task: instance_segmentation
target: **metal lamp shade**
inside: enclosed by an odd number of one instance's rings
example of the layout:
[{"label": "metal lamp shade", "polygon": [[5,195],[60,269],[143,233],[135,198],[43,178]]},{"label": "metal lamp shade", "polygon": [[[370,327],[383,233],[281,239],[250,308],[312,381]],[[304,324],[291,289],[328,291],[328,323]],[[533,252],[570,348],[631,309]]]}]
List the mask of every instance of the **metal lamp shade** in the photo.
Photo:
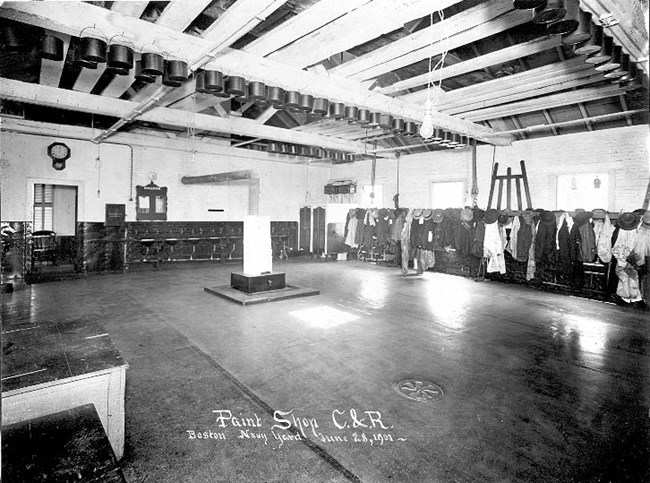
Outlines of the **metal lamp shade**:
[{"label": "metal lamp shade", "polygon": [[165,63],[165,72],[169,80],[180,82],[186,81],[188,78],[188,66],[186,62],[179,60],[166,60]]},{"label": "metal lamp shade", "polygon": [[195,76],[196,81],[195,88],[196,93],[197,92],[204,93],[212,93],[212,90],[206,87],[205,84],[205,71],[201,70],[198,70]]},{"label": "metal lamp shade", "polygon": [[599,51],[601,47],[603,35],[603,28],[591,22],[590,29],[591,37],[585,42],[574,47],[574,54],[579,55],[591,55]]},{"label": "metal lamp shade", "polygon": [[591,28],[592,24],[591,19],[591,13],[582,11],[578,9],[578,18],[577,16],[578,25],[576,29],[562,38],[562,44],[574,46],[588,41],[592,37]]},{"label": "metal lamp shade", "polygon": [[357,118],[357,122],[362,125],[367,125],[370,121],[370,114],[369,110],[363,108],[359,109],[358,108]]},{"label": "metal lamp shade", "polygon": [[225,92],[236,97],[240,97],[246,95],[246,89],[245,78],[238,76],[229,76],[226,81],[226,88]]},{"label": "metal lamp shade", "polygon": [[329,110],[329,100],[324,98],[315,98],[313,104],[312,113],[319,115],[326,115]]},{"label": "metal lamp shade", "polygon": [[105,63],[107,59],[106,57],[107,53],[107,43],[101,39],[93,37],[81,37],[81,44],[80,58],[86,61],[98,63]]},{"label": "metal lamp shade", "polygon": [[405,128],[405,123],[403,119],[399,118],[396,118],[392,120],[391,126],[391,130],[395,133],[400,133],[404,132]]},{"label": "metal lamp shade", "polygon": [[406,121],[404,124],[404,135],[408,137],[410,137],[414,136],[417,132],[416,127],[416,123],[412,121]]},{"label": "metal lamp shade", "polygon": [[379,127],[383,129],[390,130],[392,126],[393,119],[393,115],[382,114],[380,118]]},{"label": "metal lamp shade", "polygon": [[83,68],[93,69],[97,69],[98,65],[96,62],[88,61],[81,58],[80,45],[76,45],[73,54],[73,62],[74,64]]},{"label": "metal lamp shade", "polygon": [[605,63],[610,60],[612,56],[613,44],[613,38],[603,34],[602,39],[601,49],[594,54],[588,57],[585,61],[587,63],[596,65]]},{"label": "metal lamp shade", "polygon": [[203,70],[204,84],[205,88],[214,91],[220,92],[224,90],[224,81],[222,72],[214,70]]},{"label": "metal lamp shade", "polygon": [[330,116],[335,119],[342,119],[345,115],[345,105],[342,103],[332,103],[330,106]]},{"label": "metal lamp shade", "polygon": [[610,79],[618,79],[625,76],[629,74],[630,70],[630,58],[629,54],[623,53],[622,52],[620,66],[616,69],[606,73],[603,77]]},{"label": "metal lamp shade", "polygon": [[617,45],[612,47],[612,55],[610,60],[602,64],[597,65],[595,68],[596,71],[601,72],[607,72],[615,70],[619,68],[621,64],[622,52],[622,47]]},{"label": "metal lamp shade", "polygon": [[308,94],[302,94],[300,97],[300,102],[299,107],[300,111],[305,112],[311,112],[313,108],[314,102],[314,98],[312,95]]},{"label": "metal lamp shade", "polygon": [[167,63],[165,63],[165,69],[163,74],[162,83],[164,85],[170,87],[180,87],[182,84],[182,82],[174,79],[169,78],[169,70],[167,66]]},{"label": "metal lamp shade", "polygon": [[57,37],[50,35],[44,35],[42,41],[42,49],[40,55],[42,58],[54,61],[60,61],[64,59],[63,51],[64,49],[63,44],[63,40]]},{"label": "metal lamp shade", "polygon": [[566,35],[576,30],[579,25],[579,0],[566,0],[565,5],[566,13],[563,19],[549,24],[546,32],[551,35]]},{"label": "metal lamp shade", "polygon": [[377,112],[373,112],[370,116],[370,120],[367,126],[372,128],[377,127],[380,125],[381,119],[381,113]]},{"label": "metal lamp shade", "polygon": [[249,83],[248,88],[248,99],[252,101],[265,100],[266,98],[266,85],[262,82],[254,81]]},{"label": "metal lamp shade", "polygon": [[358,117],[358,108],[355,106],[346,106],[344,119],[350,122],[356,122]]},{"label": "metal lamp shade", "polygon": [[513,0],[513,8],[522,10],[542,8],[546,5],[546,0]]},{"label": "metal lamp shade", "polygon": [[141,73],[151,76],[161,76],[164,72],[164,59],[161,55],[154,53],[150,53],[146,52],[141,55]]},{"label": "metal lamp shade", "polygon": [[566,10],[564,7],[564,0],[548,0],[545,7],[538,10],[533,18],[533,23],[542,24],[549,24],[561,20],[566,14]]},{"label": "metal lamp shade", "polygon": [[286,91],[284,98],[284,109],[298,109],[300,102],[300,93],[296,91]]},{"label": "metal lamp shade", "polygon": [[111,68],[120,69],[126,69],[127,71],[133,68],[133,59],[134,57],[132,48],[128,46],[120,44],[111,44],[109,48],[107,65]]},{"label": "metal lamp shade", "polygon": [[281,107],[284,103],[284,90],[279,87],[269,87],[267,93],[267,101],[271,104],[276,107]]}]

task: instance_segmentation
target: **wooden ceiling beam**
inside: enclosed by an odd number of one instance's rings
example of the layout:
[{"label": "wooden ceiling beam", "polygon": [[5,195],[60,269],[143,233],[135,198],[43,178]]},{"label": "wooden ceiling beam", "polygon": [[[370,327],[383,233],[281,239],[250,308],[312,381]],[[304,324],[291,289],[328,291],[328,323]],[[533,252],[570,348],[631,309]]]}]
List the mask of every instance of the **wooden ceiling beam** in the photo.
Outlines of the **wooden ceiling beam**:
[{"label": "wooden ceiling beam", "polygon": [[145,10],[149,2],[147,1],[126,1],[122,0],[120,1],[114,1],[111,7],[111,11],[122,14],[128,16],[139,18]]},{"label": "wooden ceiling beam", "polygon": [[106,69],[106,63],[97,64],[97,69],[83,68],[77,78],[73,86],[73,90],[89,93],[92,90],[99,79],[104,73]]},{"label": "wooden ceiling beam", "polygon": [[607,85],[609,86],[596,87],[561,93],[534,99],[526,100],[506,105],[476,110],[461,114],[460,117],[476,122],[484,120],[493,119],[535,111],[553,108],[612,97],[620,95],[625,90],[616,85]]},{"label": "wooden ceiling beam", "polygon": [[265,110],[254,120],[260,124],[264,124],[274,116],[278,111],[277,109],[271,106],[265,109]]},{"label": "wooden ceiling beam", "polygon": [[[348,152],[364,148],[362,143],[340,140],[325,136],[263,125],[249,119],[233,118],[225,119],[211,115],[199,114],[163,107],[157,107],[141,114],[140,121],[176,126],[185,128],[189,127],[213,132],[226,133],[321,147]],[[2,78],[0,82],[0,96],[5,99],[39,105],[121,118],[126,116],[139,105],[131,101],[107,98],[90,94]]]},{"label": "wooden ceiling beam", "polygon": [[500,0],[491,0],[461,12],[431,26],[331,69],[331,73],[359,80],[364,80],[374,78],[380,75],[462,46],[526,23],[532,19],[532,12],[528,10],[513,10],[511,3]]},{"label": "wooden ceiling beam", "polygon": [[457,0],[440,0],[436,2],[429,0],[375,0],[362,6],[342,17],[305,36],[282,49],[271,54],[269,58],[288,64],[301,67],[305,67],[315,64],[332,56],[374,39],[384,34],[400,28],[406,23],[429,14],[436,9],[443,9],[460,2]]},{"label": "wooden ceiling beam", "polygon": [[[561,45],[561,36],[553,36],[551,37],[543,37],[502,49],[451,65],[447,66],[435,71],[434,77],[436,81],[443,80],[483,69],[487,67],[503,64],[519,58],[531,55],[551,49]],[[409,78],[386,87],[374,90],[377,92],[385,94],[393,94],[405,90],[428,84],[429,74],[426,73],[421,75]]]},{"label": "wooden ceiling beam", "polygon": [[184,31],[201,13],[211,2],[211,0],[171,0],[164,9],[156,22],[157,25],[168,27],[180,31]]},{"label": "wooden ceiling beam", "polygon": [[247,52],[261,57],[266,56],[316,31],[331,22],[335,21],[362,6],[371,2],[373,0],[321,0],[317,4],[286,21],[243,48]]}]

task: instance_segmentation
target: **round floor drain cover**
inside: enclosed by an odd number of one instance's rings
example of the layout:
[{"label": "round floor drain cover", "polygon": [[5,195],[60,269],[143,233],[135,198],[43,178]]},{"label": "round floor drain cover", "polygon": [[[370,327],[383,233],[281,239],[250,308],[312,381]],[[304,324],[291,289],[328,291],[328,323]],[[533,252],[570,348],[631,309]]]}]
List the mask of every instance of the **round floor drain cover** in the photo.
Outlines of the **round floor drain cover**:
[{"label": "round floor drain cover", "polygon": [[399,394],[409,399],[421,402],[436,401],[441,400],[444,396],[442,388],[436,384],[430,381],[415,379],[406,379],[395,384],[394,387]]}]

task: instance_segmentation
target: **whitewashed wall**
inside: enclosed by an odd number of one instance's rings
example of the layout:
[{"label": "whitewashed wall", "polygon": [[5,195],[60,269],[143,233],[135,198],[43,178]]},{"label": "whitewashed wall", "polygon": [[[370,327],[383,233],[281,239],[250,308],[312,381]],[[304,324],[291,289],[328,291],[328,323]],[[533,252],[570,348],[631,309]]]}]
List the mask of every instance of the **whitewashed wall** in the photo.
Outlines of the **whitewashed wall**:
[{"label": "whitewashed wall", "polygon": [[[548,209],[562,208],[571,210],[575,207],[556,207],[555,188],[557,175],[602,172],[609,172],[612,194],[608,208],[612,211],[633,210],[641,207],[650,176],[649,149],[648,145],[649,135],[648,126],[635,126],[519,141],[508,147],[497,147],[495,152],[493,146],[479,146],[477,151],[478,183],[479,190],[478,203],[480,207],[486,207],[489,194],[493,158],[499,165],[499,174],[506,174],[506,168],[511,167],[514,175],[520,173],[520,161],[525,159],[533,206]],[[431,205],[431,181],[465,181],[470,204],[469,191],[471,187],[471,149],[449,150],[401,157],[399,164],[400,206],[425,208]],[[383,185],[383,200],[378,204],[388,207],[393,206],[392,196],[397,192],[397,159],[377,159],[376,184]],[[371,161],[332,166],[332,178],[354,178],[361,185],[370,185]]]},{"label": "whitewashed wall", "polygon": [[[248,209],[248,181],[239,181],[214,185],[182,185],[179,179],[185,175],[200,175],[247,169],[252,170],[260,176],[260,214],[279,221],[298,221],[300,207],[306,204],[322,204],[327,201],[322,189],[329,178],[329,167],[310,166],[232,156],[198,153],[193,161],[190,152],[173,149],[148,147],[134,145],[133,168],[133,181],[131,187],[131,152],[128,146],[104,144],[99,148],[91,142],[3,132],[1,136],[0,175],[0,199],[1,219],[11,221],[32,220],[33,183],[76,185],[79,189],[78,220],[101,223],[105,217],[105,203],[127,204],[127,221],[135,221],[135,201],[128,200],[131,194],[135,200],[135,185],[147,185],[153,172],[156,176],[155,184],[168,187],[168,221],[220,221],[242,220]],[[55,171],[47,154],[47,146],[55,141],[62,141],[71,147],[72,155],[63,171]],[[208,208],[225,209],[224,213],[208,212]],[[96,161],[99,153],[100,162]]]}]

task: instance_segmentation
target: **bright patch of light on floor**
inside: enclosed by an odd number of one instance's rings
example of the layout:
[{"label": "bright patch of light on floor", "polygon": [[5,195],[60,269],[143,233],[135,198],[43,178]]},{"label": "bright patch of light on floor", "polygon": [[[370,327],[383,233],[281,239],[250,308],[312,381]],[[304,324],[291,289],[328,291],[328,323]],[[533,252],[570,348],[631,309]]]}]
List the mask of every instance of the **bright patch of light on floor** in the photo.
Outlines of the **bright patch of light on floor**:
[{"label": "bright patch of light on floor", "polygon": [[587,316],[583,316],[571,314],[567,314],[563,317],[566,324],[567,332],[572,332],[577,335],[581,348],[586,352],[602,355],[608,341],[608,333],[610,329],[610,325]]},{"label": "bright patch of light on floor", "polygon": [[376,276],[376,274],[368,274],[370,275],[361,282],[359,295],[363,304],[371,308],[380,309],[384,307],[386,303],[386,298],[388,293],[388,289],[385,278],[380,276]]},{"label": "bright patch of light on floor", "polygon": [[312,308],[289,312],[290,315],[310,324],[315,327],[327,329],[358,320],[359,316],[350,313],[345,311],[326,306],[319,306]]},{"label": "bright patch of light on floor", "polygon": [[463,284],[455,284],[453,280],[446,279],[441,282],[440,280],[431,280],[425,288],[425,298],[431,314],[436,317],[436,322],[447,326],[453,329],[458,329],[462,327],[466,320],[465,315],[469,306],[471,294],[467,293],[466,288]]}]

